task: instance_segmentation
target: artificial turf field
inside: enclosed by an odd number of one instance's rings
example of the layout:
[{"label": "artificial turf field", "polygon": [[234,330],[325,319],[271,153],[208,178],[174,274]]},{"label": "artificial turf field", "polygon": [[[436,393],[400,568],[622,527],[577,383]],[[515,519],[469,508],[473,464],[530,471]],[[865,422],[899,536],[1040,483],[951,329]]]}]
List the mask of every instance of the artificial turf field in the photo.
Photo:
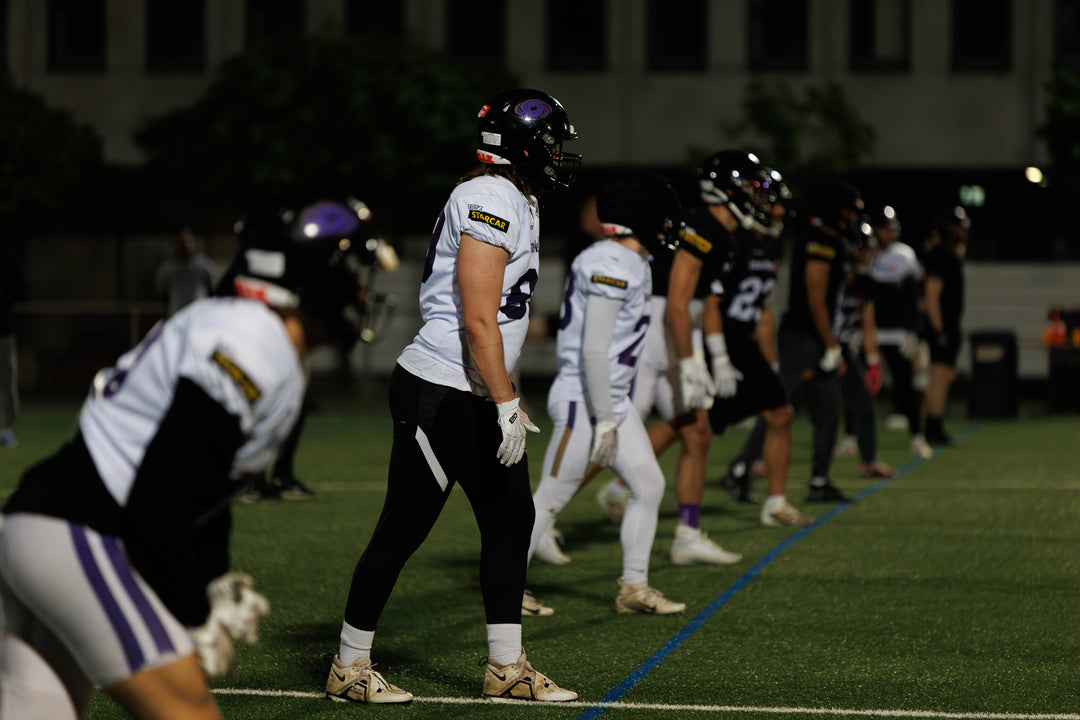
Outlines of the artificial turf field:
[{"label": "artificial turf field", "polygon": [[[650,583],[689,607],[681,616],[619,616],[612,608],[621,564],[617,528],[603,516],[592,499],[605,474],[574,499],[557,521],[573,563],[559,568],[534,562],[527,584],[556,615],[522,620],[525,649],[536,667],[581,696],[570,706],[494,703],[479,700],[486,647],[477,570],[479,535],[463,493],[456,489],[430,538],[405,568],[381,620],[373,653],[380,672],[418,697],[408,706],[376,707],[331,703],[321,695],[337,639],[351,574],[381,507],[391,429],[382,401],[323,407],[309,417],[297,459],[298,475],[319,492],[313,502],[234,505],[233,566],[252,574],[273,605],[256,647],[238,645],[239,667],[214,687],[225,718],[331,718],[374,716],[421,718],[764,718],[854,715],[863,716],[1080,720],[1080,419],[1073,415],[971,423],[955,412],[946,422],[963,445],[940,450],[930,461],[910,461],[905,433],[880,431],[880,458],[902,470],[894,481],[858,480],[855,460],[836,460],[832,479],[859,500],[852,506],[803,504],[811,432],[805,416],[797,419],[788,498],[819,520],[807,530],[762,528],[756,506],[736,505],[715,483],[706,490],[702,525],[723,547],[745,553],[742,564],[726,568],[672,566],[667,557],[676,517],[671,480],[675,450],[660,459],[669,480],[650,571]],[[0,496],[8,494],[23,467],[53,450],[73,428],[78,405],[27,401],[20,420],[20,447],[0,450]],[[736,427],[714,442],[709,478],[717,477],[746,434]],[[531,403],[543,432],[528,439],[534,485],[551,426]],[[88,716],[97,720],[125,715],[99,692]]]}]

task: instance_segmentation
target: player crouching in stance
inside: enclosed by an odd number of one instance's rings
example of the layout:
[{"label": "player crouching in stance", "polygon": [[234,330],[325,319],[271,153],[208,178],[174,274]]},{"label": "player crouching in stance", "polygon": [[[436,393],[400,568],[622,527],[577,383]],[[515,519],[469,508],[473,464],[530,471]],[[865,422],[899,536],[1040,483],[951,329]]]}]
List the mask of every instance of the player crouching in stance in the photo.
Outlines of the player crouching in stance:
[{"label": "player crouching in stance", "polygon": [[521,619],[529,540],[534,514],[525,448],[527,432],[539,432],[522,410],[507,372],[518,360],[529,322],[529,303],[539,268],[539,193],[571,185],[580,157],[562,152],[562,143],[578,137],[561,104],[547,93],[524,89],[503,92],[479,111],[477,156],[481,164],[454,188],[435,225],[420,285],[420,305],[425,324],[399,357],[388,388],[394,436],[384,506],[370,542],[356,565],[345,610],[338,655],[334,658],[326,688],[327,697],[340,701],[379,703],[410,701],[413,695],[387,683],[372,667],[370,656],[376,625],[403,566],[428,536],[455,484],[460,484],[474,511],[481,537],[480,580],[485,607],[489,657],[483,687],[484,697],[564,702],[578,698],[533,669],[522,650]]},{"label": "player crouching in stance", "polygon": [[621,524],[620,536],[623,553],[623,571],[615,607],[619,613],[671,614],[685,610],[685,604],[669,600],[648,584],[648,568],[665,481],[643,423],[629,397],[638,357],[651,320],[647,312],[652,286],[649,253],[670,253],[673,248],[673,219],[679,211],[678,196],[666,179],[652,173],[625,171],[610,176],[597,190],[597,212],[607,237],[591,244],[574,259],[568,276],[557,339],[557,375],[548,394],[548,410],[555,426],[544,459],[542,479],[533,497],[536,510],[531,552],[584,480],[591,466],[612,467],[631,490]]},{"label": "player crouching in stance", "polygon": [[136,718],[220,719],[206,679],[227,673],[234,659],[233,637],[255,642],[258,621],[270,608],[245,574],[228,572],[229,499],[242,489],[241,474],[266,468],[297,417],[307,381],[302,359],[310,349],[348,334],[347,308],[359,300],[354,251],[369,237],[369,208],[347,196],[302,194],[271,199],[254,210],[239,227],[237,297],[200,299],[152,329],[140,344],[96,376],[73,437],[55,454],[27,470],[5,505],[0,542],[0,598],[6,625],[0,648],[0,717],[70,719],[84,714],[96,684]]}]

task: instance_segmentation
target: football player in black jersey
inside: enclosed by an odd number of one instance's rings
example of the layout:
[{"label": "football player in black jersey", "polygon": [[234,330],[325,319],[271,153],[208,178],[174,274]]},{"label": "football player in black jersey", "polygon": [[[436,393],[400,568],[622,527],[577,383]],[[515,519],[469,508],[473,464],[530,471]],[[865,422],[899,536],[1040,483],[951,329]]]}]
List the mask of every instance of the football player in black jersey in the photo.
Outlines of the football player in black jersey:
[{"label": "football player in black jersey", "polygon": [[[727,182],[729,195],[746,194],[759,219],[735,235],[736,251],[731,261],[712,266],[703,320],[706,346],[712,358],[714,380],[718,388],[717,398],[708,413],[713,433],[719,435],[729,426],[757,414],[764,423],[763,453],[768,483],[768,496],[762,508],[761,521],[764,526],[804,526],[812,522],[787,501],[785,493],[791,450],[791,429],[794,411],[777,370],[771,295],[778,273],[779,250],[777,241],[781,232],[785,201],[790,203],[790,196],[778,172],[764,167],[755,167],[740,160],[724,171],[742,180]],[[720,392],[725,375],[730,375],[723,359],[726,353],[738,376],[733,395]],[[732,495],[754,502],[745,484]]]},{"label": "football player in black jersey", "polygon": [[[847,183],[839,183],[825,188],[811,205],[812,213],[796,238],[790,276],[788,308],[782,319],[778,339],[781,378],[795,407],[805,404],[813,425],[813,447],[811,477],[806,502],[850,502],[849,498],[831,483],[829,476],[840,410],[838,374],[845,370],[841,348],[832,327],[838,295],[845,278],[844,266],[853,234],[859,232],[864,206],[860,191]],[[759,420],[729,472],[737,479],[744,477],[752,461],[761,456],[764,437],[764,426]]]},{"label": "football player in black jersey", "polygon": [[944,430],[943,421],[949,389],[955,377],[955,367],[962,343],[961,323],[964,299],[964,279],[963,260],[966,249],[970,220],[963,207],[957,206],[940,214],[928,244],[925,260],[926,278],[924,294],[924,303],[931,360],[930,381],[925,394],[926,414],[926,440],[931,444],[951,444],[953,438]]}]

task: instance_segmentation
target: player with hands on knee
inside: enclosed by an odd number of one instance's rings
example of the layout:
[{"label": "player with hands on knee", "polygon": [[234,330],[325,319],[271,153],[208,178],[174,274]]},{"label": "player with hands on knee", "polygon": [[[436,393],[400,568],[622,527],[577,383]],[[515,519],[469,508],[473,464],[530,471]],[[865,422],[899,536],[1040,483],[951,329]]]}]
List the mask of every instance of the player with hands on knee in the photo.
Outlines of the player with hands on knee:
[{"label": "player with hands on knee", "polygon": [[684,611],[685,604],[672,601],[648,584],[648,571],[665,481],[641,418],[629,397],[649,324],[660,319],[647,315],[653,286],[649,256],[672,252],[674,218],[679,206],[678,196],[666,179],[652,172],[621,170],[607,175],[596,190],[596,207],[604,235],[580,252],[573,262],[567,277],[557,340],[558,371],[548,394],[548,412],[555,425],[545,454],[541,479],[533,497],[536,513],[530,548],[530,559],[560,513],[596,466],[609,466],[625,481],[630,493],[620,524],[622,567],[614,609],[621,614],[669,614]]},{"label": "player with hands on knee", "polygon": [[235,661],[234,639],[256,642],[259,619],[269,613],[269,601],[253,587],[251,576],[229,571],[230,500],[242,491],[244,474],[266,471],[299,416],[307,382],[305,355],[321,344],[347,348],[359,335],[361,277],[356,251],[373,238],[371,209],[347,192],[299,187],[258,201],[237,226],[238,251],[230,270],[236,296],[198,299],[155,326],[138,345],[96,376],[73,435],[56,453],[29,468],[5,503],[0,540],[0,601],[6,625],[0,644],[0,717],[74,718],[85,714],[96,685],[135,718],[221,718],[207,681],[229,672]]}]

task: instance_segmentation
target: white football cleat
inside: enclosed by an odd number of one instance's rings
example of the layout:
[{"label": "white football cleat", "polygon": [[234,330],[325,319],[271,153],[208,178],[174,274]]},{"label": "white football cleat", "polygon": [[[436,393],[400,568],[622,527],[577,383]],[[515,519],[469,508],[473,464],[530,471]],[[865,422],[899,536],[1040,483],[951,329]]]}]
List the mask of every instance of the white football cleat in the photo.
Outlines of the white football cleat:
[{"label": "white football cleat", "polygon": [[348,702],[368,704],[403,703],[413,700],[412,694],[386,681],[379,672],[373,670],[370,658],[363,658],[348,666],[343,665],[336,655],[333,660],[325,691],[327,697],[338,702]]},{"label": "white football cleat", "polygon": [[907,417],[904,415],[894,413],[887,416],[885,420],[885,426],[888,431],[909,431],[909,423]]},{"label": "white football cleat", "polygon": [[620,592],[615,601],[615,606],[618,613],[623,614],[653,614],[662,615],[678,613],[686,609],[685,603],[672,601],[666,598],[663,593],[644,582],[633,584],[627,584],[620,578],[618,582],[620,587]]},{"label": "white football cleat", "polygon": [[912,456],[926,460],[931,459],[934,455],[934,450],[922,434],[918,434],[913,437],[910,444]]},{"label": "white football cleat", "polygon": [[676,528],[675,538],[672,544],[670,554],[672,563],[678,565],[708,564],[723,566],[737,564],[743,558],[741,554],[727,551],[711,540],[707,536],[701,529],[679,524]]},{"label": "white football cleat", "polygon": [[483,697],[494,700],[506,699],[527,700],[546,702],[565,702],[576,700],[578,693],[561,688],[540,672],[536,671],[527,660],[523,652],[516,663],[501,665],[489,658],[487,663],[483,688]]},{"label": "white football cleat", "polygon": [[855,457],[858,451],[857,438],[853,435],[846,435],[838,444],[834,451],[834,458],[840,459],[844,458]]},{"label": "white football cleat", "polygon": [[814,519],[810,517],[802,515],[799,510],[790,504],[785,498],[781,498],[779,502],[771,502],[767,499],[762,508],[760,519],[761,524],[766,527],[807,527],[813,523]]},{"label": "white football cleat", "polygon": [[538,559],[550,565],[564,565],[571,562],[571,558],[563,553],[560,548],[563,543],[563,537],[561,532],[553,526],[547,529],[538,541],[538,545],[534,551],[534,558]]},{"label": "white football cleat", "polygon": [[554,611],[553,608],[544,606],[538,602],[530,591],[525,590],[523,595],[521,616],[527,616],[540,617],[553,615]]}]

